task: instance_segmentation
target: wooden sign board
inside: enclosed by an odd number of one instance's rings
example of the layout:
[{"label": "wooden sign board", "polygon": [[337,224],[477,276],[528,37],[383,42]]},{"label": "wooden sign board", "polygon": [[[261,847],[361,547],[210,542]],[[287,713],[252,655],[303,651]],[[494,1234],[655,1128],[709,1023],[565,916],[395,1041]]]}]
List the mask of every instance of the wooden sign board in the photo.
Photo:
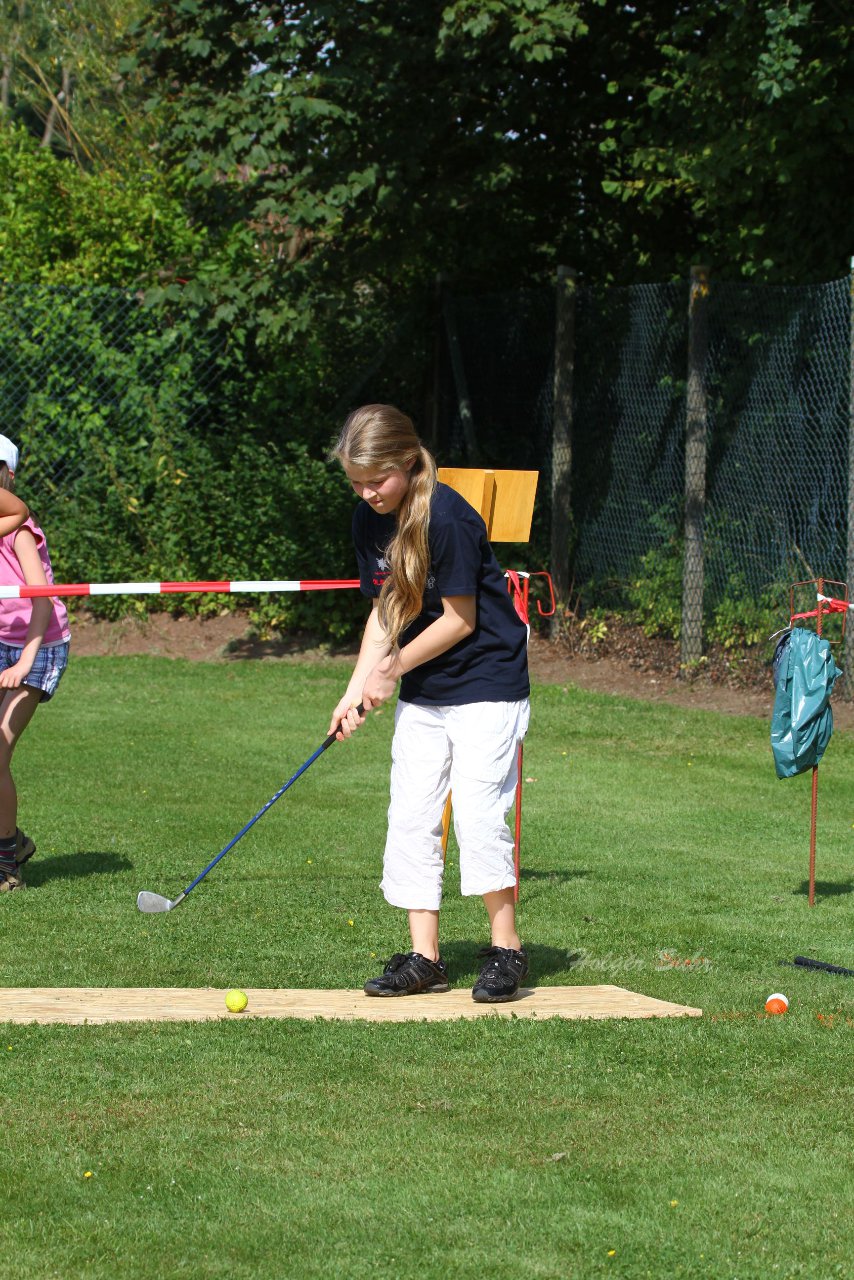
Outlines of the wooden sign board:
[{"label": "wooden sign board", "polygon": [[539,472],[535,471],[441,467],[437,470],[439,480],[455,490],[484,518],[490,541],[521,543],[529,540]]}]

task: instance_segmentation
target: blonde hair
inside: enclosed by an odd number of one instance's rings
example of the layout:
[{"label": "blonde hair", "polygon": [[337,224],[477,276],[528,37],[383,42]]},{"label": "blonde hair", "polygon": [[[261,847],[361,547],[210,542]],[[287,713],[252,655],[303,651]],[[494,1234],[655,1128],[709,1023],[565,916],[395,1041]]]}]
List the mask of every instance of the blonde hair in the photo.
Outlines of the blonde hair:
[{"label": "blonde hair", "polygon": [[437,480],[435,460],[421,442],[409,417],[391,405],[370,404],[353,411],[345,422],[331,456],[339,461],[381,475],[398,469],[409,473],[408,488],[396,511],[396,530],[385,552],[390,571],[381,589],[378,606],[380,623],[392,644],[397,644],[403,631],[420,614],[430,561],[428,538],[430,507]]}]

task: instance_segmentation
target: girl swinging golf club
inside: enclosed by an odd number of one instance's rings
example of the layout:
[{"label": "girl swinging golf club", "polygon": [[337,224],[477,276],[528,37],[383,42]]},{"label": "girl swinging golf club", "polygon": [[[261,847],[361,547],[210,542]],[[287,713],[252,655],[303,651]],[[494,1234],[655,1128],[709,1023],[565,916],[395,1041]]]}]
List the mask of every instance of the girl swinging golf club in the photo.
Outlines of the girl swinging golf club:
[{"label": "girl swinging golf club", "polygon": [[406,415],[390,405],[366,405],[349,415],[333,451],[360,499],[353,518],[353,535],[362,592],[373,600],[356,664],[344,695],[332,713],[329,732],[345,740],[364,722],[363,712],[387,702],[401,681],[392,751],[391,796],[381,889],[390,905],[407,910],[411,951],[392,956],[381,975],[364,984],[367,996],[395,996],[448,990],[448,971],[439,949],[439,912],[443,883],[442,812],[449,790],[453,796],[454,827],[459,847],[462,894],[482,896],[490,922],[491,944],[481,951],[482,969],[471,994],[478,1003],[512,1000],[529,968],[516,928],[513,841],[506,820],[514,798],[518,747],[527,730],[529,717],[526,629],[514,609],[480,515],[452,489],[437,481],[436,464]]}]

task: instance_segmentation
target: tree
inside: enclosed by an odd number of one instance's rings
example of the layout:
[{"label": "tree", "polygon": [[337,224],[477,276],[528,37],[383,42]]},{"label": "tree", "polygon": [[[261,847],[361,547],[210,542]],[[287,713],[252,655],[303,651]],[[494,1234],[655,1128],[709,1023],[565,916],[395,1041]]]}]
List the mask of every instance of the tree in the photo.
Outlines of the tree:
[{"label": "tree", "polygon": [[157,116],[142,110],[138,86],[117,72],[118,51],[133,18],[146,10],[143,0],[19,0],[0,6],[0,208],[0,272],[6,282],[33,281],[127,286],[156,283],[164,272],[171,278],[189,262],[202,259],[204,231],[189,227],[180,193],[181,171],[167,172],[158,162],[155,149]]},{"label": "tree", "polygon": [[170,278],[179,263],[195,262],[204,257],[204,229],[189,226],[175,179],[151,163],[144,169],[136,167],[122,174],[108,167],[89,172],[53,154],[21,126],[0,125],[0,280],[14,284],[29,282],[137,287],[155,284],[167,266]]},{"label": "tree", "polygon": [[854,122],[854,48],[850,5],[829,0],[819,5],[798,0],[759,5],[735,1],[703,0],[672,7],[667,22],[661,9],[651,18],[649,10],[630,23],[634,35],[655,52],[650,61],[609,77],[608,90],[614,105],[601,146],[610,163],[604,190],[620,202],[618,216],[625,220],[637,258],[645,272],[659,273],[668,245],[683,270],[688,260],[713,262],[716,274],[782,281],[810,281],[841,277],[847,272],[851,246],[848,213],[839,193],[848,186]]},{"label": "tree", "polygon": [[290,329],[305,321],[304,301],[317,288],[345,289],[360,281],[376,293],[404,290],[440,271],[464,274],[474,287],[504,287],[548,278],[562,261],[597,279],[672,278],[702,255],[728,273],[797,280],[837,272],[847,250],[845,212],[833,189],[843,181],[851,122],[851,38],[843,4],[787,0],[759,8],[740,0],[651,0],[638,7],[607,0],[418,0],[340,0],[336,3],[154,3],[132,66],[148,77],[151,106],[165,112],[164,155],[188,168],[191,214],[215,229],[233,273],[229,286],[208,276],[226,315],[235,315],[251,296],[262,327]]},{"label": "tree", "polygon": [[[581,107],[596,83],[583,58],[568,56],[587,29],[578,14],[585,5],[519,0],[476,6],[426,0],[416,5],[387,0],[242,5],[237,19],[233,4],[185,0],[180,7],[156,4],[146,22],[143,43],[132,65],[149,76],[151,105],[165,115],[164,155],[189,171],[191,214],[217,230],[231,265],[243,268],[243,295],[219,281],[221,315],[228,318],[250,297],[258,307],[259,321],[273,330],[299,325],[305,288],[344,290],[360,281],[378,295],[431,279],[439,268],[506,285],[551,269],[559,252],[576,258],[587,230],[578,217],[579,202],[602,203],[603,163]],[[561,209],[548,234],[543,223]]]},{"label": "tree", "polygon": [[85,166],[128,149],[148,122],[138,110],[134,87],[116,73],[118,51],[130,25],[148,8],[143,0],[8,0],[0,6],[0,118],[21,124],[39,139],[41,146],[73,158]]}]

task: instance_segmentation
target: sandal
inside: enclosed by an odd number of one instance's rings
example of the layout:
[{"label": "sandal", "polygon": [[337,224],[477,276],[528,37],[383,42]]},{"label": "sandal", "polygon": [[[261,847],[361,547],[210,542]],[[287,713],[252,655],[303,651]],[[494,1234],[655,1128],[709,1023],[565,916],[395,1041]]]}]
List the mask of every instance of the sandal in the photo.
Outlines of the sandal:
[{"label": "sandal", "polygon": [[5,868],[0,868],[0,893],[6,893],[26,888],[25,882],[16,869],[14,870],[9,870]]}]

